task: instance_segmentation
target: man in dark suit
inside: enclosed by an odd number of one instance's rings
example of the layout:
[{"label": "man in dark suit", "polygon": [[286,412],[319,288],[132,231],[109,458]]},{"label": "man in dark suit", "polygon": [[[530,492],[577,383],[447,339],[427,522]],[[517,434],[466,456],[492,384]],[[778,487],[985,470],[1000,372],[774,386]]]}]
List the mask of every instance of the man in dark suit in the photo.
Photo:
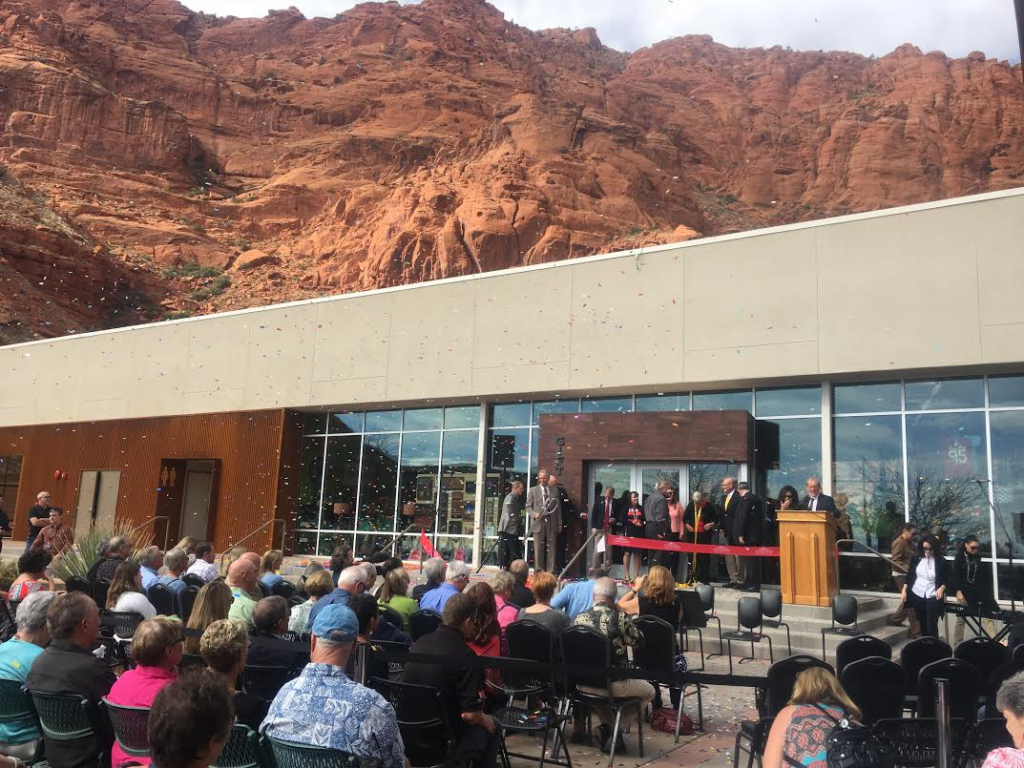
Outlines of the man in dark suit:
[{"label": "man in dark suit", "polygon": [[[726,545],[733,546],[737,544],[734,533],[736,514],[741,502],[741,498],[736,488],[736,480],[732,477],[727,477],[722,480],[721,488],[723,496],[721,522],[720,530]],[[742,575],[740,571],[741,558],[727,553],[724,557],[729,577],[727,587],[737,588],[741,585]]]},{"label": "man in dark suit", "polygon": [[820,482],[817,477],[811,477],[806,482],[807,497],[806,495],[802,502],[803,509],[814,511],[826,511],[830,513],[837,519],[839,518],[841,513],[837,508],[833,497],[823,494]]},{"label": "man in dark suit", "polygon": [[[740,482],[737,487],[740,498],[733,521],[733,537],[738,546],[757,546],[761,543],[764,521],[764,506],[762,501],[750,491],[748,482]],[[760,557],[740,557],[740,570],[743,590],[752,592],[759,591],[761,578],[760,571]]]},{"label": "man in dark suit", "polygon": [[[603,495],[594,503],[591,514],[592,531],[600,531],[599,536],[595,540],[595,552],[594,567],[610,568],[611,562],[611,546],[603,539],[611,531],[618,518],[618,502],[615,498],[615,488],[610,486],[604,489]],[[604,548],[603,552],[597,550],[603,542]]]},{"label": "man in dark suit", "polygon": [[[672,487],[671,481],[664,479],[658,481],[655,487],[644,501],[645,532],[646,538],[654,540],[667,540],[670,524],[667,499],[665,493],[668,488]],[[659,550],[651,550],[648,557],[649,566],[664,565],[666,552]]]}]

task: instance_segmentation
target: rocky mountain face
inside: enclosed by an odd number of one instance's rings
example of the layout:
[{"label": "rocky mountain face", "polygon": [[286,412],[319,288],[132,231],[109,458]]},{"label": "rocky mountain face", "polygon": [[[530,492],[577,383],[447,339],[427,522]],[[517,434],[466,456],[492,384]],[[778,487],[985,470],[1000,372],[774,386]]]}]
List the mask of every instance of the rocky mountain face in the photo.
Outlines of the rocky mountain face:
[{"label": "rocky mountain face", "polygon": [[533,32],[514,25],[482,0],[424,0],[421,4],[366,3],[332,19],[306,19],[294,8],[257,19],[218,18],[193,12],[174,0],[0,0],[0,341],[5,341],[445,277],[1024,185],[1024,92],[1020,70],[976,53],[958,60],[907,45],[878,60],[849,53],[727,48],[702,35],[672,39],[628,55],[606,48],[591,29]]}]

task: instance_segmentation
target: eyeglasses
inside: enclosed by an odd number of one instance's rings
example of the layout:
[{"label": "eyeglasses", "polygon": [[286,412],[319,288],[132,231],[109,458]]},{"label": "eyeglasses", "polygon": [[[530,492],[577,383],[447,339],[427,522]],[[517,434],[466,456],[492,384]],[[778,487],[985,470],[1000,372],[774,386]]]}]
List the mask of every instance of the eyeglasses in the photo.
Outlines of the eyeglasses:
[{"label": "eyeglasses", "polygon": [[932,549],[932,547],[927,545],[922,547],[923,551],[931,551]]},{"label": "eyeglasses", "polygon": [[795,500],[795,496],[791,494],[787,494],[782,497],[783,500]]}]

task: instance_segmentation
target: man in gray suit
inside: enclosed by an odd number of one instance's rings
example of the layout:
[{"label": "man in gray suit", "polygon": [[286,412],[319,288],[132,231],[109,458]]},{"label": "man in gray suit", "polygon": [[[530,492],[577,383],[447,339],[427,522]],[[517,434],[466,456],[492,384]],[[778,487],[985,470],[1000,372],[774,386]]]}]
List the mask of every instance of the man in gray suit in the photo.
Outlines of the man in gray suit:
[{"label": "man in gray suit", "polygon": [[550,476],[546,469],[541,469],[538,474],[538,484],[529,490],[526,503],[526,512],[530,523],[535,549],[535,570],[543,570],[554,573],[556,564],[557,536],[561,529],[561,504],[557,480],[554,476]]},{"label": "man in gray suit", "polygon": [[[667,537],[670,522],[667,499],[663,491],[672,486],[671,480],[663,479],[656,484],[654,489],[644,502],[644,514],[646,521],[646,538],[664,541]],[[648,559],[649,566],[662,565],[665,559],[666,552],[659,550],[651,550]]]},{"label": "man in gray suit", "polygon": [[499,557],[500,567],[504,570],[508,570],[511,563],[521,557],[520,540],[520,522],[524,484],[520,481],[513,481],[510,493],[504,499],[497,532],[499,539]]}]

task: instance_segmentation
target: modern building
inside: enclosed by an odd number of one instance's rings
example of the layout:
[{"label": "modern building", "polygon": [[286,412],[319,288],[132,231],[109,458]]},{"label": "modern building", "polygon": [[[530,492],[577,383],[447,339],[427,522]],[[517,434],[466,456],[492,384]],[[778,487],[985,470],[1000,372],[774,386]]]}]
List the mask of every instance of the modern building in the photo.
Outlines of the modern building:
[{"label": "modern building", "polygon": [[[441,552],[478,563],[492,544],[503,489],[512,478],[531,480],[542,465],[559,473],[573,512],[566,514],[567,549],[586,537],[585,511],[602,485],[643,492],[660,476],[670,475],[682,488],[715,491],[726,473],[748,478],[764,497],[818,474],[849,513],[855,539],[886,550],[897,524],[908,518],[951,539],[976,532],[1001,564],[1024,533],[1024,226],[1024,193],[1021,189],[486,274],[10,346],[0,349],[0,484],[19,539],[37,490],[51,490],[56,504],[76,511],[75,528],[168,517],[171,534],[213,538],[220,549],[258,530],[248,543],[263,547],[282,536],[289,551],[328,555],[339,537],[353,538],[359,551],[387,542],[410,523],[416,533],[399,542],[403,554],[415,548],[420,524]],[[843,576],[877,587],[882,575],[852,554]]]}]

